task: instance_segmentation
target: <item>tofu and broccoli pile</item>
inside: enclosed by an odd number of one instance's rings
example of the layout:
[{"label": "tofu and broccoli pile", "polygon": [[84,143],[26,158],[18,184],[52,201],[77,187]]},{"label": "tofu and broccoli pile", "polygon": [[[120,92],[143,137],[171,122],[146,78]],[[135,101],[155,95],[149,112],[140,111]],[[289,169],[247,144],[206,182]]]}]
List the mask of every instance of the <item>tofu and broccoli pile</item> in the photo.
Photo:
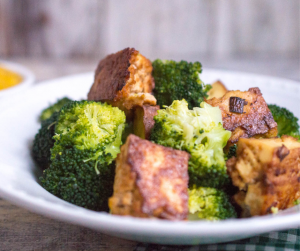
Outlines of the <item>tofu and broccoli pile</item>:
[{"label": "tofu and broccoli pile", "polygon": [[213,221],[270,214],[293,206],[300,202],[300,137],[298,119],[288,110],[277,105],[267,105],[259,88],[254,87],[246,91],[228,90],[222,82],[218,81],[210,85],[203,83],[200,78],[202,67],[199,62],[190,63],[185,61],[178,62],[158,59],[152,62],[133,48],[126,48],[101,60],[95,72],[94,82],[85,100],[77,101],[65,97],[43,110],[39,118],[41,126],[33,142],[32,155],[36,163],[44,171],[39,182],[47,191],[68,202],[87,209],[98,211],[105,211],[115,215],[172,220],[204,220]]}]

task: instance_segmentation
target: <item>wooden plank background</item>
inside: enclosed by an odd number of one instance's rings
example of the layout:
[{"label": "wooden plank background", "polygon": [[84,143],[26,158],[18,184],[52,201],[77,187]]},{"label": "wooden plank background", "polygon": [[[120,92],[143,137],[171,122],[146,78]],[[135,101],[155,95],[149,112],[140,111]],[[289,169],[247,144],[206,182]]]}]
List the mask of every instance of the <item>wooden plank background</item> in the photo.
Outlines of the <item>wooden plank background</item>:
[{"label": "wooden plank background", "polygon": [[198,60],[202,56],[218,58],[237,57],[249,54],[258,57],[299,57],[300,20],[299,16],[300,0],[184,0],[90,0],[86,1],[70,0],[0,0],[0,57],[7,57],[15,56],[20,57],[73,58],[99,58],[108,53],[116,51],[128,46],[133,46],[152,59],[159,57],[164,58]]},{"label": "wooden plank background", "polygon": [[[205,67],[245,71],[300,80],[300,43],[300,20],[299,16],[300,0],[134,0],[0,0],[0,58],[5,58],[23,64],[33,70],[38,81],[66,75],[94,70],[99,59],[108,53],[116,51],[128,46],[135,47],[148,57],[181,59],[201,61]],[[86,228],[61,222],[31,213],[8,202],[0,199],[0,250],[128,250],[133,250],[137,243],[108,236]]]},{"label": "wooden plank background", "polygon": [[81,226],[77,226],[47,218],[30,212],[26,210],[10,204],[10,203],[0,199],[0,251],[16,251],[20,250],[24,251],[37,250],[46,250],[57,251],[61,250],[68,251],[80,251],[84,250],[93,251],[105,250],[116,251],[126,251],[133,250],[137,243],[132,241],[125,240],[102,234],[96,231],[91,230]]}]

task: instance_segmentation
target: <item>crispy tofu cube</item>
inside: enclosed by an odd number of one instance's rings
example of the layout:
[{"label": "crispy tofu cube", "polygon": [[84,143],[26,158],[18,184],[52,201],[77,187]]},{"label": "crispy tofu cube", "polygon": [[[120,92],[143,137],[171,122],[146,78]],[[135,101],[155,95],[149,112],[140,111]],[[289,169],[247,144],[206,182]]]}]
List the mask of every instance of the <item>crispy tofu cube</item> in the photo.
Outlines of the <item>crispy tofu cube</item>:
[{"label": "crispy tofu cube", "polygon": [[140,138],[134,135],[129,135],[126,142],[121,148],[121,152],[116,159],[116,171],[113,196],[109,200],[109,207],[112,214],[148,218],[154,217],[163,219],[176,220],[186,220],[188,213],[188,164],[189,154],[185,152],[161,146]]},{"label": "crispy tofu cube", "polygon": [[156,114],[157,116],[157,110],[161,109],[160,108],[159,106],[153,106],[145,105],[140,107],[136,107],[134,111],[134,117],[133,124],[134,134],[138,136],[143,139],[149,139],[150,137],[151,131],[154,126],[155,122],[153,118]]},{"label": "crispy tofu cube", "polygon": [[234,185],[241,190],[233,197],[236,202],[242,209],[242,217],[248,217],[258,215],[264,215],[272,212],[272,207],[281,210],[288,208],[293,207],[296,200],[300,198],[300,143],[292,137],[288,136],[283,136],[282,138],[266,139],[248,139],[242,138],[238,140],[237,157],[230,158],[227,162],[228,171]]},{"label": "crispy tofu cube", "polygon": [[211,86],[213,87],[209,90],[208,95],[208,99],[215,98],[220,98],[224,96],[228,90],[227,89],[224,84],[220,81],[218,81],[214,82]]},{"label": "crispy tofu cube", "polygon": [[[277,136],[277,124],[273,118],[272,114],[259,89],[260,88],[251,88],[247,91],[228,91],[223,97],[219,98],[213,98],[206,101],[209,104],[215,107],[219,107],[222,113],[223,127],[227,130],[231,131],[232,134],[227,144],[227,149],[241,138],[248,138],[252,137],[259,138],[271,138]],[[236,107],[237,108],[242,109],[242,113],[233,112],[230,106],[230,102],[231,98],[239,98],[239,100],[244,100],[242,106]]]},{"label": "crispy tofu cube", "polygon": [[104,101],[118,107],[123,110],[129,110],[136,105],[141,106],[145,104],[156,105],[156,99],[151,93],[154,87],[154,80],[152,76],[152,66],[151,61],[146,58],[133,48],[127,48],[114,54],[108,55],[107,57],[100,61],[96,70],[94,82],[88,94],[88,100],[99,101]]}]

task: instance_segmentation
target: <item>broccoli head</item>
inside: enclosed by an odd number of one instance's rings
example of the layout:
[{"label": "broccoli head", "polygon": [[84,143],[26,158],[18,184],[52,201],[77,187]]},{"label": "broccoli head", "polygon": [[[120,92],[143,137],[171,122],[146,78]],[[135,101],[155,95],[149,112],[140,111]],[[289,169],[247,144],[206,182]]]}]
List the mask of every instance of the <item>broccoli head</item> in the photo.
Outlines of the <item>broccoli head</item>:
[{"label": "broccoli head", "polygon": [[194,187],[191,189],[189,189],[189,198],[188,202],[189,210],[189,219],[192,220],[212,220],[210,221],[222,220],[230,218],[236,218],[237,214],[226,193],[220,190],[214,188],[204,187]]},{"label": "broccoli head", "polygon": [[232,132],[225,130],[222,126],[222,118],[220,109],[217,107],[213,107],[203,101],[200,108],[188,109],[188,103],[184,100],[180,101],[176,100],[170,106],[165,109],[158,110],[158,114],[154,118],[155,124],[151,134],[151,140],[158,144],[186,151],[191,155],[189,162],[189,181],[190,185],[196,184],[197,186],[210,187],[220,187],[227,183],[228,179],[223,150]]},{"label": "broccoli head", "polygon": [[211,89],[211,85],[206,85],[200,80],[199,75],[202,71],[202,66],[199,62],[191,63],[184,61],[177,62],[169,60],[164,60],[164,61],[157,59],[152,63],[153,69],[152,75],[153,75],[155,82],[154,96],[155,96],[157,100],[157,104],[161,106],[165,105],[170,106],[174,100],[178,100],[185,99],[188,103],[189,109],[192,109],[194,107],[198,107],[203,100],[208,97],[207,92]]},{"label": "broccoli head", "polygon": [[45,170],[41,179],[42,186],[47,190],[58,197],[76,205],[97,211],[107,209],[107,200],[112,195],[114,176],[114,160],[120,151],[121,140],[126,118],[124,112],[117,107],[113,107],[105,103],[101,103],[90,101],[75,101],[67,104],[61,109],[55,129],[55,142],[51,152],[51,164],[49,168]]},{"label": "broccoli head", "polygon": [[55,103],[51,105],[43,110],[40,116],[40,120],[41,122],[51,117],[54,112],[59,112],[60,110],[63,106],[73,100],[66,97],[64,97],[64,98],[60,99]]},{"label": "broccoli head", "polygon": [[277,106],[277,105],[272,104],[267,106],[269,107],[269,108],[273,116],[273,117],[277,124],[278,134],[278,136],[287,135],[289,135],[295,137],[299,139],[299,129],[298,118],[294,116],[294,114],[285,108]]},{"label": "broccoli head", "polygon": [[226,155],[226,159],[230,159],[232,157],[236,157],[237,145],[238,144],[235,144],[231,146],[230,147]]},{"label": "broccoli head", "polygon": [[49,167],[50,163],[51,152],[51,148],[53,147],[55,141],[54,141],[53,137],[55,133],[55,125],[57,121],[59,114],[58,112],[54,112],[51,117],[47,119],[42,121],[41,126],[41,127],[35,137],[33,144],[32,151],[32,155],[34,159],[40,168],[44,170],[45,169]]}]

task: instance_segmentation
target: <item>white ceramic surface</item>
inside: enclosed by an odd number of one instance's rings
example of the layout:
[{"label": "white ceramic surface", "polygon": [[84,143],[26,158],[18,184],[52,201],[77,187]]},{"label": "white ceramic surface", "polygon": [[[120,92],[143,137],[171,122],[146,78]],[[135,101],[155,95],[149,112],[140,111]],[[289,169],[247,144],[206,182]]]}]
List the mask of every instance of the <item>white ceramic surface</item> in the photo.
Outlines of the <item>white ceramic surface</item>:
[{"label": "white ceramic surface", "polygon": [[4,97],[8,97],[9,95],[14,94],[21,91],[26,89],[27,88],[35,82],[35,77],[33,73],[30,70],[19,64],[10,62],[8,61],[0,60],[0,66],[10,70],[21,75],[23,79],[22,82],[17,85],[14,86],[3,90],[0,90],[0,98]]},{"label": "white ceramic surface", "polygon": [[[244,238],[271,231],[296,227],[300,227],[300,211],[298,206],[274,215],[244,219],[227,220],[219,222],[207,222],[203,221],[193,222],[173,222],[161,220],[153,220],[114,216],[106,213],[95,212],[75,206],[63,201],[52,195],[42,188],[37,181],[41,172],[35,167],[30,155],[30,148],[35,134],[40,126],[37,120],[40,111],[49,104],[64,96],[68,96],[74,99],[81,99],[86,97],[93,80],[93,73],[88,73],[58,79],[45,82],[17,95],[14,101],[0,101],[0,196],[14,203],[31,211],[64,221],[88,227],[110,235],[132,240],[165,244],[191,244],[224,242]],[[268,103],[276,103],[286,107],[300,117],[299,103],[300,99],[300,83],[288,80],[256,75],[205,69],[202,78],[207,84],[218,79],[222,80],[229,89],[235,89],[246,90],[250,87],[260,87],[263,94]]]}]

